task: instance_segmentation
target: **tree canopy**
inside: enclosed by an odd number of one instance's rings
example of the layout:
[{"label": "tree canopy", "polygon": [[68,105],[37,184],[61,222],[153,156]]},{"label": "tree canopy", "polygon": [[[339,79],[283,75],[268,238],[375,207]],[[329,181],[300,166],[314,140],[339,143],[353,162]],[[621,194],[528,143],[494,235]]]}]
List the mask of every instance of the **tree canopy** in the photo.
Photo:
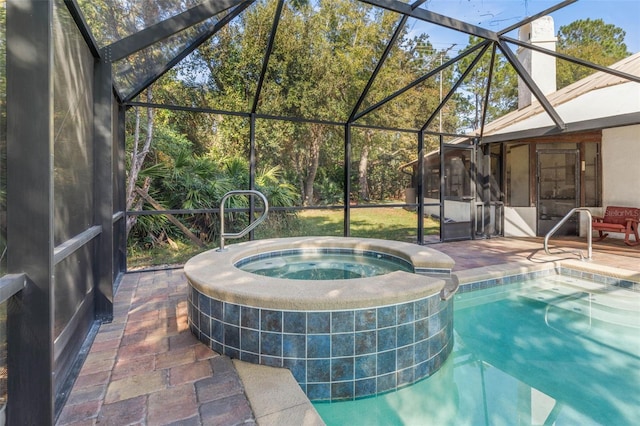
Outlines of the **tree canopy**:
[{"label": "tree canopy", "polygon": [[[608,66],[630,55],[624,40],[626,34],[624,30],[612,24],[605,23],[603,19],[587,19],[575,21],[565,26],[560,27],[557,36],[557,51],[572,56],[589,61],[602,66]],[[557,65],[557,87],[560,89],[593,73],[593,69],[565,61],[559,61]]]},{"label": "tree canopy", "polygon": [[[435,49],[427,32],[415,31],[395,14],[358,1],[334,0],[283,2],[258,0],[150,86],[142,101],[204,109],[202,113],[177,109],[132,109],[129,119],[130,175],[130,208],[141,209],[145,198],[138,195],[138,188],[160,201],[165,209],[214,208],[226,190],[258,186],[271,196],[272,205],[294,206],[333,205],[354,199],[363,202],[399,199],[407,180],[399,168],[417,158],[417,133],[430,119],[427,130],[457,133],[480,127],[483,110],[488,122],[514,109],[517,104],[516,72],[499,50],[478,50],[437,73],[429,73],[451,58],[448,49]],[[627,55],[623,31],[598,19],[581,21],[559,28],[558,51],[607,65]],[[164,224],[142,218],[135,235],[170,235]],[[560,85],[582,77],[584,67],[563,63],[558,66]],[[212,240],[212,219],[192,219],[191,227],[206,230],[204,240]],[[351,122],[350,157],[345,156],[345,122]],[[463,75],[464,79],[452,97],[442,99]],[[426,138],[426,151],[438,148],[438,140]],[[484,41],[471,35],[467,50]],[[344,184],[347,179],[353,189],[345,201]],[[100,25],[118,27],[108,21],[118,19],[110,14]],[[396,31],[395,43],[386,48]],[[438,105],[446,100],[437,117]],[[275,39],[269,39],[276,24]],[[487,88],[491,97],[485,106]],[[351,176],[344,176],[345,169],[351,170]]]},{"label": "tree canopy", "polygon": [[[354,109],[399,22],[396,15],[359,2],[322,0],[317,2],[284,3],[258,100],[254,99],[278,2],[258,2],[220,31],[155,84],[155,100],[165,103],[207,106],[229,111],[249,111],[276,116],[312,119],[307,123],[283,120],[258,120],[256,125],[257,161],[266,167],[281,165],[286,178],[299,189],[301,204],[309,205],[335,198],[329,194],[317,194],[317,180],[336,179],[333,185],[323,185],[341,190],[343,179],[334,170],[342,161],[344,150],[344,128],[316,121],[342,122],[420,77],[438,54],[425,36],[409,37],[406,26],[401,28],[396,44],[385,58],[377,79],[372,84],[358,111]],[[176,122],[183,132],[194,138],[194,146],[205,151],[248,156],[249,125],[247,119],[210,114],[198,124],[189,119]],[[409,95],[380,108],[358,122],[388,127],[420,127],[428,115],[418,116],[413,112],[433,110],[437,104],[437,83],[432,79],[414,89]],[[415,156],[410,147],[415,145],[415,138],[390,137],[374,132],[354,132],[354,144],[362,164],[377,152],[370,149],[372,145],[386,145],[383,151]],[[448,130],[453,131],[457,124],[448,119]],[[365,179],[361,178],[354,184],[364,186]],[[183,113],[171,112],[173,118]],[[365,189],[362,197],[370,198]],[[407,144],[403,149],[398,143]]]}]

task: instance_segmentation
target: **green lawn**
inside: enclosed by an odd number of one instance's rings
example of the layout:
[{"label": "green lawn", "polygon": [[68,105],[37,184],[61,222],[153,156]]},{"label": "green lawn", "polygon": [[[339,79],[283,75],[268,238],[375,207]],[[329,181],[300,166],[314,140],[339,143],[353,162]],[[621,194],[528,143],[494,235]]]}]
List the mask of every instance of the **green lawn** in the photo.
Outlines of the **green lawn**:
[{"label": "green lawn", "polygon": [[[364,208],[350,210],[350,235],[356,237],[376,238],[403,241],[415,241],[417,237],[417,220],[416,213],[402,208]],[[339,210],[308,210],[298,213],[300,227],[299,232],[292,235],[303,236],[343,236],[343,212]],[[438,233],[438,223],[429,218],[425,218],[425,233]]]},{"label": "green lawn", "polygon": [[[351,225],[350,234],[354,237],[374,238],[401,241],[413,242],[417,241],[417,217],[415,212],[400,208],[383,208],[369,208],[351,209],[350,213]],[[306,210],[297,213],[295,220],[290,220],[284,225],[268,220],[255,229],[255,238],[260,239],[299,236],[343,236],[343,210]],[[167,245],[147,250],[128,250],[128,268],[132,269],[163,265],[180,265],[197,253],[218,246],[216,244],[203,250],[188,244],[177,242],[171,246]],[[439,232],[439,223],[430,218],[425,218],[425,234],[434,234]],[[227,244],[234,244],[239,240],[229,240]]]}]

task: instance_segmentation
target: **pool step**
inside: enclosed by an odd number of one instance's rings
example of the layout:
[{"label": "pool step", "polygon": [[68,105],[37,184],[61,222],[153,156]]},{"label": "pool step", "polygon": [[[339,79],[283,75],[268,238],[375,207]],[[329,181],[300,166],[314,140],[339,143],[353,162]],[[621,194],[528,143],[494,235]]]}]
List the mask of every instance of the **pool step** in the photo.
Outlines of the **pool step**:
[{"label": "pool step", "polygon": [[526,288],[530,289],[534,288],[547,289],[557,292],[561,292],[568,295],[578,292],[584,292],[590,294],[591,301],[603,306],[606,309],[617,310],[640,311],[640,293],[616,286],[602,284],[572,277],[558,276],[551,276],[544,279],[538,279],[529,282]]},{"label": "pool step", "polygon": [[[520,291],[519,296],[547,304],[547,310],[546,315],[547,319],[560,313],[553,309],[560,309],[590,318],[614,324],[636,328],[640,328],[640,294],[624,289],[577,279],[570,277],[548,277],[549,279],[532,282]],[[579,320],[579,317],[574,317],[574,320]]]},{"label": "pool step", "polygon": [[513,293],[514,289],[514,285],[505,285],[503,286],[497,286],[485,289],[464,293],[457,293],[455,301],[455,305],[457,309],[464,309],[489,303],[504,299],[510,297]]}]

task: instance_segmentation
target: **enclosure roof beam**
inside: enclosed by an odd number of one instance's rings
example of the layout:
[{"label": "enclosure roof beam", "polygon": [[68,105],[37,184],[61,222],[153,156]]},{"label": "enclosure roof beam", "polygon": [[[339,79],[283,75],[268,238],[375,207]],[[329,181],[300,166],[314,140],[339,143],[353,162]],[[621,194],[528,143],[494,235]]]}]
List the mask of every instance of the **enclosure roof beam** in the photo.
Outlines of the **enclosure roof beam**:
[{"label": "enclosure roof beam", "polygon": [[369,107],[354,117],[355,120],[357,120],[388,102],[399,96],[419,84],[455,63],[461,59],[469,55],[479,49],[491,42],[485,40],[475,46],[444,63],[423,76],[417,79],[375,104]]},{"label": "enclosure roof beam", "polygon": [[257,85],[253,103],[251,110],[252,114],[256,112],[265,78],[270,57],[273,50],[273,47],[283,8],[284,0],[279,0],[277,6],[268,42],[267,48],[265,52],[262,64],[262,67]]},{"label": "enclosure roof beam", "polygon": [[[376,67],[370,77],[365,87],[353,109],[347,121],[352,122],[357,112],[362,104],[378,74],[385,62],[391,50],[396,43],[401,32],[408,19],[408,15],[403,15],[398,24],[391,38],[387,44],[384,51],[381,56],[380,60],[377,62]],[[417,0],[410,6],[415,9],[428,0]]]},{"label": "enclosure roof beam", "polygon": [[498,32],[499,37],[500,36],[529,23],[537,19],[550,14],[558,10],[578,1],[579,0],[565,0],[551,7],[531,16],[526,18],[521,21],[514,24]]},{"label": "enclosure roof beam", "polygon": [[395,0],[359,0],[362,2],[405,15],[427,22],[479,37],[485,39],[496,41],[498,40],[498,36],[496,32],[488,30],[479,26],[470,24],[450,17],[432,12],[425,9],[413,8],[412,5]]},{"label": "enclosure roof beam", "polygon": [[[416,134],[419,129],[414,129],[351,123],[297,117],[287,116],[281,116],[257,113],[253,114],[247,112],[233,111],[217,109],[187,106],[182,106],[165,104],[134,101],[127,101],[125,105],[129,107],[137,106],[147,108],[165,109],[169,110],[216,114],[233,116],[248,119],[253,115],[257,119],[284,121],[296,123],[311,123],[332,126],[342,126],[349,124],[353,127],[386,131],[390,131]],[[450,133],[443,133],[444,136],[451,137],[464,137],[467,135]],[[440,133],[426,131],[425,134],[439,135]]]},{"label": "enclosure roof beam", "polygon": [[526,48],[553,56],[570,62],[606,73],[620,77],[631,81],[640,83],[640,76],[627,73],[608,67],[599,65],[595,63],[561,53],[535,45],[505,36],[500,36],[501,40]]},{"label": "enclosure roof beam", "polygon": [[395,44],[409,16],[404,15],[400,20],[390,40],[387,44],[383,53],[360,96],[353,109],[348,119],[348,122],[353,122],[358,111],[369,91],[378,74],[385,62],[388,55]]},{"label": "enclosure roof beam", "polygon": [[485,42],[483,48],[477,55],[472,62],[458,79],[448,92],[420,130],[424,132],[432,121],[433,121],[438,113],[453,95],[457,89],[462,83],[468,74],[474,69],[476,65],[482,57],[489,47],[489,42]]},{"label": "enclosure roof beam", "polygon": [[256,0],[250,0],[235,8],[221,19],[208,31],[199,37],[191,44],[164,66],[163,66],[148,79],[144,82],[124,99],[124,103],[133,99],[167,72],[177,65],[181,61],[230,22],[252,4]]},{"label": "enclosure roof beam", "polygon": [[197,107],[180,105],[172,105],[159,103],[135,101],[126,101],[125,105],[128,107],[137,107],[161,109],[176,111],[185,111],[199,113],[203,113],[234,116],[237,117],[249,118],[251,114],[247,112],[234,111],[210,108]]},{"label": "enclosure roof beam", "polygon": [[493,43],[488,77],[487,80],[487,84],[482,111],[482,114],[480,124],[480,137],[482,137],[484,130],[490,97],[491,90],[491,86],[493,81],[493,75],[495,64],[497,45]]},{"label": "enclosure roof beam", "polygon": [[554,122],[558,128],[566,128],[565,124],[557,112],[542,92],[529,73],[525,69],[518,59],[514,52],[510,48],[507,44],[502,41],[498,41],[498,45],[505,56],[514,68],[522,80],[539,102],[543,108]]},{"label": "enclosure roof beam", "polygon": [[77,0],[63,0],[66,6],[75,22],[85,41],[87,45],[94,57],[99,58],[100,54],[98,44],[92,34],[89,26],[77,3]]},{"label": "enclosure roof beam", "polygon": [[156,24],[104,47],[101,51],[102,55],[107,61],[114,62],[122,59],[168,37],[233,7],[249,0],[207,0],[202,3],[184,12]]}]

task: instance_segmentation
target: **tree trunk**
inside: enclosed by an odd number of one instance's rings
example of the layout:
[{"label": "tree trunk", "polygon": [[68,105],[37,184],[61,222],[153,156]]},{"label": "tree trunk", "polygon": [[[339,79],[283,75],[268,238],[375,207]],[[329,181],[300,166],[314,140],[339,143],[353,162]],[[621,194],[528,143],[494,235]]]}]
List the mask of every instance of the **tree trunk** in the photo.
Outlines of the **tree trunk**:
[{"label": "tree trunk", "polygon": [[365,136],[366,138],[365,143],[362,149],[360,158],[358,171],[359,183],[359,197],[361,200],[368,201],[370,198],[370,194],[368,184],[368,156],[369,154],[372,136],[370,131],[366,131]]},{"label": "tree trunk", "polygon": [[303,205],[308,206],[313,205],[314,201],[314,192],[313,187],[319,165],[320,149],[323,132],[319,125],[311,125],[311,138],[307,160],[306,173],[304,183]]},{"label": "tree trunk", "polygon": [[[147,108],[146,136],[143,144],[140,147],[140,128],[141,124],[139,107],[135,107],[135,123],[133,147],[131,153],[131,164],[127,180],[126,206],[126,210],[140,209],[144,201],[137,195],[136,186],[138,177],[150,148],[151,143],[153,136],[153,109]],[[130,231],[137,221],[137,216],[129,216],[127,220],[126,229],[127,238]],[[147,102],[152,103],[152,93],[151,89],[147,89]],[[146,179],[142,189],[146,192],[150,185],[150,180]]]},{"label": "tree trunk", "polygon": [[293,162],[293,167],[296,173],[297,178],[297,182],[303,205],[305,205],[306,201],[305,187],[304,166],[306,163],[305,156],[304,158],[297,150]]},{"label": "tree trunk", "polygon": [[[174,216],[170,214],[166,214],[168,220],[178,227],[187,237],[199,247],[202,248],[206,247],[204,243],[185,226]],[[158,210],[162,210],[165,208],[161,205],[147,193],[147,190],[136,188],[137,194],[144,200],[151,204],[154,209]],[[167,235],[167,239],[170,240],[168,237]]]}]

